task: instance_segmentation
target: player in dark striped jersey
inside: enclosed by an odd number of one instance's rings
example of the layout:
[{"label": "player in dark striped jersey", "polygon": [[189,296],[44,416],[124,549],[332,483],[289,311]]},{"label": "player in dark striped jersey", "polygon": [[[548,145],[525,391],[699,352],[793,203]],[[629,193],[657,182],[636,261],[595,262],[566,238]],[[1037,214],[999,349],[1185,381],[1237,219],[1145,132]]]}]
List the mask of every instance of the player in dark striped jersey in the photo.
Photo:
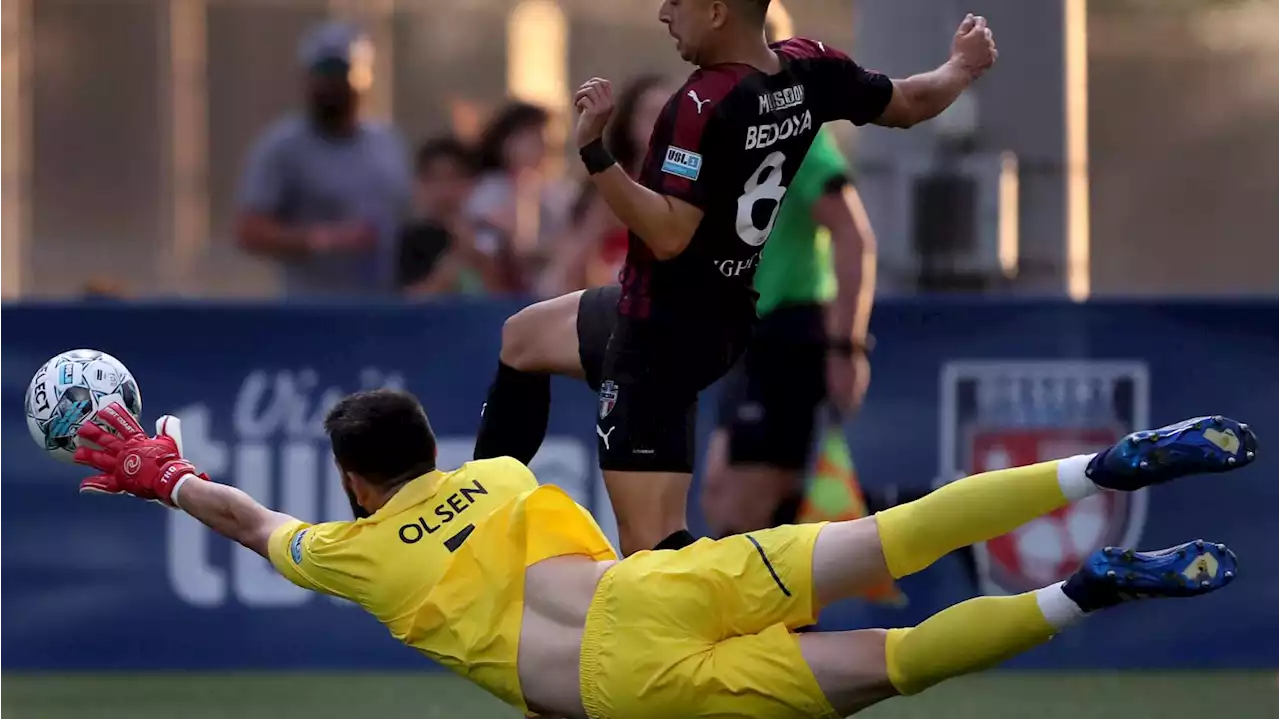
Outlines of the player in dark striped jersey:
[{"label": "player in dark striped jersey", "polygon": [[600,463],[618,522],[623,554],[653,547],[675,548],[693,541],[686,528],[685,506],[693,465],[693,436],[698,392],[726,373],[742,353],[756,318],[753,275],[788,187],[823,122],[838,120],[906,128],[938,115],[995,62],[996,50],[984,17],[966,16],[953,38],[949,59],[935,70],[898,81],[868,70],[823,42],[799,37],[769,45],[764,30],[768,0],[665,0],[659,14],[683,58],[699,67],[668,102],[656,125],[640,176],[635,181],[611,159],[600,138],[614,106],[610,82],[594,77],[576,92],[580,154],[598,191],[632,235],[620,286],[577,292],[530,306],[505,323],[499,369],[483,411],[475,457],[512,456],[527,463],[545,435],[550,398],[549,373],[582,377],[598,390],[597,432]]}]

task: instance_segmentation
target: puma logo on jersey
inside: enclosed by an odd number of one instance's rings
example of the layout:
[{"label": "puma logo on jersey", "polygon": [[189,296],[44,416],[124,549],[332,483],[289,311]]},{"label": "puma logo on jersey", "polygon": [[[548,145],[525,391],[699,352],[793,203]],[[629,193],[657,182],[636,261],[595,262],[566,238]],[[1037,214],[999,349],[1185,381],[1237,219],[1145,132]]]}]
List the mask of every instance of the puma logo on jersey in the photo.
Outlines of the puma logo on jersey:
[{"label": "puma logo on jersey", "polygon": [[759,111],[761,115],[773,112],[777,112],[801,105],[805,98],[804,85],[795,85],[784,89],[759,95]]},{"label": "puma logo on jersey", "polygon": [[690,90],[686,95],[695,102],[698,114],[701,114],[703,105],[709,103],[711,99],[704,100],[700,100],[697,94],[694,90]]},{"label": "puma logo on jersey", "polygon": [[790,116],[779,123],[754,126],[748,127],[745,150],[766,148],[778,142],[803,133],[812,129],[813,125],[810,111],[806,110],[802,114]]},{"label": "puma logo on jersey", "polygon": [[616,426],[610,428],[607,432],[603,431],[599,425],[597,425],[596,430],[597,434],[603,442],[606,450],[610,450],[610,436],[616,428]]}]

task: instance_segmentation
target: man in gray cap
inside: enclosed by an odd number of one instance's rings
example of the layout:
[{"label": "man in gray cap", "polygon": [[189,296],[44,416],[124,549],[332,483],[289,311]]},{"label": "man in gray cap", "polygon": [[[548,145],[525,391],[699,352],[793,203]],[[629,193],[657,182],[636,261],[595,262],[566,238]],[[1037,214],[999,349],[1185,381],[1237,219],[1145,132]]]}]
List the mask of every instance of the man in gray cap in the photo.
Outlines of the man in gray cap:
[{"label": "man in gray cap", "polygon": [[248,252],[277,261],[282,269],[285,291],[289,297],[375,296],[393,291],[396,240],[411,197],[411,175],[406,148],[397,131],[389,125],[362,120],[358,113],[359,95],[371,79],[372,48],[359,31],[342,23],[326,23],[308,34],[299,46],[299,59],[306,72],[306,112],[282,118],[261,135],[251,152],[239,187],[236,228],[239,246]]}]

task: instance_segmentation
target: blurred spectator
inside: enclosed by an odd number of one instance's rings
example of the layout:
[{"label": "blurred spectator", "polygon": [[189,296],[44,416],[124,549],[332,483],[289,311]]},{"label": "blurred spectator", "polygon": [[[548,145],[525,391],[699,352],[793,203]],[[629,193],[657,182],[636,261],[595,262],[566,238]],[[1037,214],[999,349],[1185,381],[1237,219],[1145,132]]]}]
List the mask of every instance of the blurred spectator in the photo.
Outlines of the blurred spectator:
[{"label": "blurred spectator", "polygon": [[115,277],[103,275],[94,275],[87,279],[82,286],[82,300],[120,300],[127,299],[131,294],[124,283]]},{"label": "blurred spectator", "polygon": [[500,109],[481,135],[478,152],[481,175],[476,188],[467,205],[466,214],[476,227],[476,248],[496,261],[502,291],[517,292],[529,290],[544,258],[549,240],[564,230],[565,207],[545,173],[547,150],[545,134],[550,117],[544,109],[530,104],[517,102]]},{"label": "blurred spectator", "polygon": [[392,127],[359,118],[359,97],[371,81],[372,48],[356,29],[341,23],[326,23],[307,35],[299,46],[299,58],[306,73],[306,113],[281,119],[259,138],[248,160],[239,191],[236,233],[242,249],[280,262],[287,296],[295,297],[318,296],[369,296],[391,292],[394,286],[394,265],[400,224],[408,209],[411,181],[407,154],[398,133]]},{"label": "blurred spectator", "polygon": [[404,292],[414,295],[452,293],[481,294],[498,282],[494,261],[475,249],[474,233],[463,215],[464,207],[473,189],[476,171],[474,159],[468,148],[452,136],[432,139],[422,145],[416,157],[416,192],[417,218],[402,231],[398,280]]},{"label": "blurred spectator", "polygon": [[[628,231],[613,215],[590,182],[583,182],[571,213],[569,230],[555,243],[548,269],[540,290],[543,294],[554,296],[586,287],[615,283],[625,261],[628,245]],[[613,118],[605,133],[605,143],[619,164],[634,176],[638,171],[648,147],[653,127],[672,92],[672,85],[661,75],[642,75],[632,80],[620,93]]]}]

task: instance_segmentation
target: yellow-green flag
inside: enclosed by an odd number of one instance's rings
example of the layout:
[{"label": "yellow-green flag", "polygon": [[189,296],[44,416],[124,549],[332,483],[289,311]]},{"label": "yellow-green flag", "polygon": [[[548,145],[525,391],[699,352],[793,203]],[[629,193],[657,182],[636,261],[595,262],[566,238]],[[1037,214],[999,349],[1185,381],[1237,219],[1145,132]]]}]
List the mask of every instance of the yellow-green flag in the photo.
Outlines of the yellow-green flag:
[{"label": "yellow-green flag", "polygon": [[[799,515],[799,522],[841,521],[857,519],[868,516],[868,511],[842,425],[837,422],[827,422],[823,430],[815,464],[806,485],[806,491]],[[873,588],[866,593],[865,598],[872,601],[899,606],[905,605],[908,599],[891,579],[885,585]]]}]

